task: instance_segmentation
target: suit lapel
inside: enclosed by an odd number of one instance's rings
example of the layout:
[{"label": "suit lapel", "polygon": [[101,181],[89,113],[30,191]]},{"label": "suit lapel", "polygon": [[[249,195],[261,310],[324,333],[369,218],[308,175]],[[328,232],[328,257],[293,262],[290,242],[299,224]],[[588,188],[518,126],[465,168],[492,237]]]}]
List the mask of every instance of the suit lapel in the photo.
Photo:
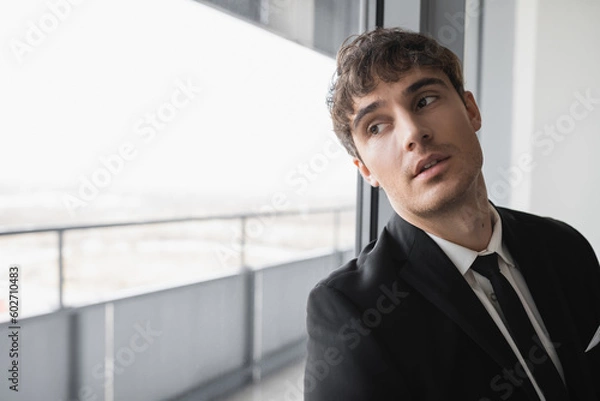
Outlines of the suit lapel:
[{"label": "suit lapel", "polygon": [[[403,266],[399,270],[398,275],[452,320],[501,367],[508,372],[513,372],[517,363],[517,358],[493,320],[465,279],[451,261],[433,240],[421,230],[395,215],[390,221],[386,229],[397,244],[393,248],[392,253],[397,266]],[[530,381],[524,380],[523,389],[531,400],[539,400]]]},{"label": "suit lapel", "polygon": [[502,209],[497,209],[502,218],[504,241],[526,282],[528,288],[555,347],[563,368],[568,388],[574,398],[582,400],[594,398],[594,391],[591,380],[587,371],[585,357],[582,347],[575,332],[575,325],[569,312],[565,296],[558,278],[554,264],[548,253],[548,246],[542,238],[543,233],[531,226],[516,220],[510,212]]},{"label": "suit lapel", "polygon": [[458,325],[501,366],[512,370],[517,360],[492,318],[458,270],[445,254],[427,234],[395,215],[388,226],[388,230],[394,239],[400,242],[398,249],[408,249],[408,254],[404,258],[397,252],[395,256],[396,260],[407,259],[399,271],[399,275]]}]

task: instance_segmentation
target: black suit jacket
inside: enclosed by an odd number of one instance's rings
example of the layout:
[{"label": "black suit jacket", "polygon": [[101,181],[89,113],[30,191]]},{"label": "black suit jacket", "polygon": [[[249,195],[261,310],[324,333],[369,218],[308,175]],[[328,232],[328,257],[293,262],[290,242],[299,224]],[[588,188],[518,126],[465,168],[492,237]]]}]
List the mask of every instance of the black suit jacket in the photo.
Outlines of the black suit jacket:
[{"label": "black suit jacket", "polygon": [[[510,347],[486,310],[459,271],[431,238],[421,230],[395,215],[382,232],[380,238],[367,246],[358,257],[334,272],[311,291],[307,307],[308,353],[304,382],[306,401],[421,400],[481,401],[496,400],[534,400],[538,399]],[[588,242],[575,230],[562,222],[497,207],[503,223],[503,240],[523,275],[562,364],[571,400],[600,401],[600,345],[584,353],[600,323],[600,270],[597,259]],[[534,348],[525,358],[535,366],[537,355]]]}]

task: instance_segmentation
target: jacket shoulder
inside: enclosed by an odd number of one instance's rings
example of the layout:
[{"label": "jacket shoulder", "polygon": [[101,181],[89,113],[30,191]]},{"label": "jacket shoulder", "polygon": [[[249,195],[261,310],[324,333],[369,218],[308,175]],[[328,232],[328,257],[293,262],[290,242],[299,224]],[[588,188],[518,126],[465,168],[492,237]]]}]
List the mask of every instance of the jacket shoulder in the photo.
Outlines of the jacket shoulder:
[{"label": "jacket shoulder", "polygon": [[600,268],[596,254],[593,248],[587,239],[577,230],[565,222],[549,217],[543,217],[523,212],[501,208],[497,208],[503,219],[517,230],[525,229],[528,235],[534,236],[545,245],[545,249],[551,257],[564,265],[575,266],[579,269],[586,270],[597,276],[600,272]]},{"label": "jacket shoulder", "polygon": [[365,260],[369,259],[371,253],[377,242],[377,240],[373,240],[364,248],[358,256],[348,261],[333,271],[326,277],[319,281],[318,286],[322,285],[323,286],[341,289],[344,287],[344,283],[355,280],[361,280],[367,273],[368,268],[366,266]]},{"label": "jacket shoulder", "polygon": [[364,248],[358,256],[339,267],[318,283],[315,288],[324,287],[336,290],[358,305],[369,302],[379,294],[381,285],[388,285],[395,282],[401,287],[403,286],[397,274],[403,263],[402,252],[398,250],[398,246],[391,238],[390,234],[384,229],[378,239],[371,242]]},{"label": "jacket shoulder", "polygon": [[525,225],[529,228],[538,232],[542,236],[551,242],[559,241],[575,242],[589,247],[589,243],[582,234],[570,225],[562,221],[549,217],[540,216],[525,212],[499,207],[498,210],[504,219],[509,219],[516,223]]}]

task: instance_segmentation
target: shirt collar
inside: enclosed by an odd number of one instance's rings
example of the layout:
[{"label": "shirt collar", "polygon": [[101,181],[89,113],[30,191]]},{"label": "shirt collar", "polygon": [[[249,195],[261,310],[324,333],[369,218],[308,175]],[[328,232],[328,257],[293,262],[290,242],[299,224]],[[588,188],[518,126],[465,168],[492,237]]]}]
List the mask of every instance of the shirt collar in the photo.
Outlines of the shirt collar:
[{"label": "shirt collar", "polygon": [[475,251],[441,238],[429,233],[427,233],[436,243],[448,257],[458,269],[462,275],[466,274],[470,267],[478,256],[496,253],[509,265],[513,265],[512,259],[505,247],[502,240],[502,226],[501,217],[494,207],[490,205],[492,215],[493,231],[489,243],[485,250],[479,252]]}]

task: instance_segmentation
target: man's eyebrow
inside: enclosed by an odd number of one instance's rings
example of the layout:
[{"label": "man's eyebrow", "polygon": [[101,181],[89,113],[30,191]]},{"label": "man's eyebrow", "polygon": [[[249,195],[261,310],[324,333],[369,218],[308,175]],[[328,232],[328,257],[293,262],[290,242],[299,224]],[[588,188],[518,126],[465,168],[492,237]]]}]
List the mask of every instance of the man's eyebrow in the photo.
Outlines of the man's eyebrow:
[{"label": "man's eyebrow", "polygon": [[374,111],[382,106],[385,102],[379,101],[374,101],[368,105],[358,111],[354,120],[353,125],[354,129],[356,129],[359,124],[360,120],[368,114]]},{"label": "man's eyebrow", "polygon": [[425,86],[434,85],[439,85],[448,88],[447,84],[441,79],[433,77],[426,77],[418,80],[403,90],[403,96],[407,96],[412,94],[416,92],[420,89]]}]

